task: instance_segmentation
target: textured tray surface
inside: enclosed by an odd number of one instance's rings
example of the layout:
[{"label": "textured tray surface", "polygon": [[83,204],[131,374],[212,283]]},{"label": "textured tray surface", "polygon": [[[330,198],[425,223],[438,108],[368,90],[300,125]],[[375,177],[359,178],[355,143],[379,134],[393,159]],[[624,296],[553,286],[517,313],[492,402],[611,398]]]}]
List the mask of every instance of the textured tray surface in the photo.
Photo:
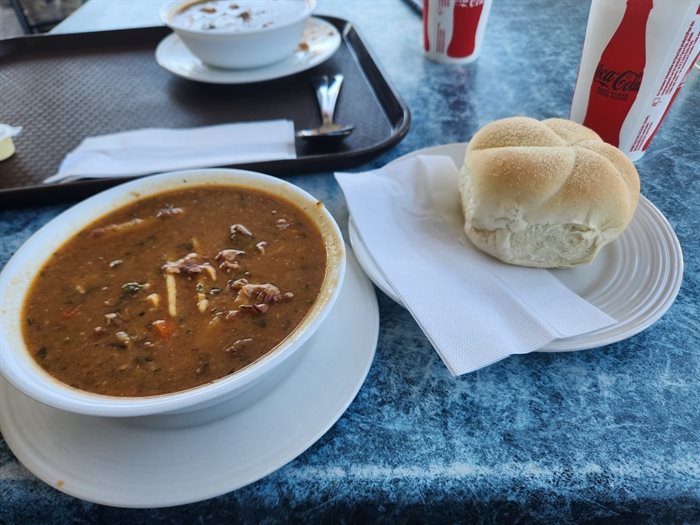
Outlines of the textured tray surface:
[{"label": "textured tray surface", "polygon": [[364,162],[399,141],[408,130],[410,116],[404,104],[386,81],[350,24],[340,19],[326,18],[344,34],[342,46],[329,60],[310,70],[281,79],[247,85],[220,85],[201,83],[179,78],[157,65],[154,56],[155,47],[170,32],[164,27],[94,33],[24,37],[0,41],[0,83],[4,90],[0,121],[25,128],[15,140],[17,154],[0,164],[0,201],[51,200],[81,196],[112,185],[115,181],[89,181],[50,186],[42,184],[43,179],[55,173],[63,157],[86,137],[145,127],[188,127],[242,121],[291,118],[297,128],[316,126],[320,121],[316,101],[309,82],[310,77],[321,73],[343,72],[345,80],[337,111],[338,121],[356,124],[355,133],[334,149],[315,149],[297,140],[297,159],[245,165],[275,174],[344,168]]}]

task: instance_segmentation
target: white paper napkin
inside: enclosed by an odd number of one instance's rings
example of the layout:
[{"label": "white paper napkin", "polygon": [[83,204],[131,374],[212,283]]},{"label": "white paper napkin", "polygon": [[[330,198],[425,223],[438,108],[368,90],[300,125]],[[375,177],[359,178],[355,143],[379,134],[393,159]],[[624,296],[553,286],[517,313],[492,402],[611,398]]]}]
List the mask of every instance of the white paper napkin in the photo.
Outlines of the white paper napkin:
[{"label": "white paper napkin", "polygon": [[53,183],[84,178],[112,178],[141,175],[183,169],[213,167],[250,162],[296,158],[293,121],[287,120],[272,120],[255,122],[228,124],[182,129],[149,128],[87,138],[63,160],[56,175],[47,178],[44,182]]},{"label": "white paper napkin", "polygon": [[608,326],[616,321],[568,289],[548,271],[505,264],[477,250],[464,235],[458,187],[458,171],[451,158],[444,156],[422,156],[404,160],[381,169],[363,173],[336,173],[336,178],[342,188],[359,234],[377,265],[422,329],[452,374],[459,375],[487,366],[510,355],[531,352],[558,338],[570,337]]}]

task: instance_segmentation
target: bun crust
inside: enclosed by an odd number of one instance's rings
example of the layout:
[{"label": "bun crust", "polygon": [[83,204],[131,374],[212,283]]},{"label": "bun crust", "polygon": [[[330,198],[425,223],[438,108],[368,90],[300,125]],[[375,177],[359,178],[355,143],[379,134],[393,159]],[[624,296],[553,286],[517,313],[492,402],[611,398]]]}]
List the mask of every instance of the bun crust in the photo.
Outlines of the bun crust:
[{"label": "bun crust", "polygon": [[492,122],[476,133],[469,143],[460,177],[460,187],[466,234],[478,248],[508,263],[543,268],[571,267],[592,261],[601,248],[621,234],[633,217],[639,199],[640,181],[634,165],[620,150],[606,143],[593,131],[575,122],[561,119],[538,120],[526,117],[513,117]]}]

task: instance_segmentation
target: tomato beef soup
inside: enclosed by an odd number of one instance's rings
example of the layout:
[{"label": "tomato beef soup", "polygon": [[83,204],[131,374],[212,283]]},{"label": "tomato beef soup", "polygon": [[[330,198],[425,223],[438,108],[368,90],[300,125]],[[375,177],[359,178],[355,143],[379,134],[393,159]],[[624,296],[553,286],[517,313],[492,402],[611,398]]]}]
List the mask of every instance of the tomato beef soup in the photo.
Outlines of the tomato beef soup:
[{"label": "tomato beef soup", "polygon": [[37,363],[59,381],[89,392],[117,396],[147,396],[170,393],[209,383],[242,369],[270,351],[297,327],[317,298],[325,275],[326,251],[320,231],[301,209],[278,197],[245,188],[218,186],[173,191],[143,199],[109,214],[78,233],[54,253],[33,282],[23,308],[23,336]]}]

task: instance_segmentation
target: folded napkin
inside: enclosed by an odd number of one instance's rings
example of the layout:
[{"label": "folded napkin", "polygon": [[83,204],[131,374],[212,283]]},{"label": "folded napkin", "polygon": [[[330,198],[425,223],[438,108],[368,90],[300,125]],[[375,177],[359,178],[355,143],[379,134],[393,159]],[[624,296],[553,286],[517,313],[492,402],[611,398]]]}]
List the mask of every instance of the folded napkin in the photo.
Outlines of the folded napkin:
[{"label": "folded napkin", "polygon": [[46,179],[46,183],[64,182],[81,178],[116,178],[126,176],[134,176],[174,170],[222,166],[250,162],[296,158],[293,121],[288,120],[273,120],[267,121],[229,124],[183,129],[150,128],[87,138],[73,151],[69,153],[60,165],[58,173]]},{"label": "folded napkin", "polygon": [[546,270],[507,265],[477,250],[464,235],[458,185],[458,171],[451,158],[444,156],[421,156],[400,161],[378,170],[362,173],[336,173],[336,178],[344,193],[359,235],[380,270],[424,332],[452,374],[459,375],[487,366],[512,354],[521,354],[536,350],[557,338],[571,337],[613,324],[615,320],[571,291]]}]

